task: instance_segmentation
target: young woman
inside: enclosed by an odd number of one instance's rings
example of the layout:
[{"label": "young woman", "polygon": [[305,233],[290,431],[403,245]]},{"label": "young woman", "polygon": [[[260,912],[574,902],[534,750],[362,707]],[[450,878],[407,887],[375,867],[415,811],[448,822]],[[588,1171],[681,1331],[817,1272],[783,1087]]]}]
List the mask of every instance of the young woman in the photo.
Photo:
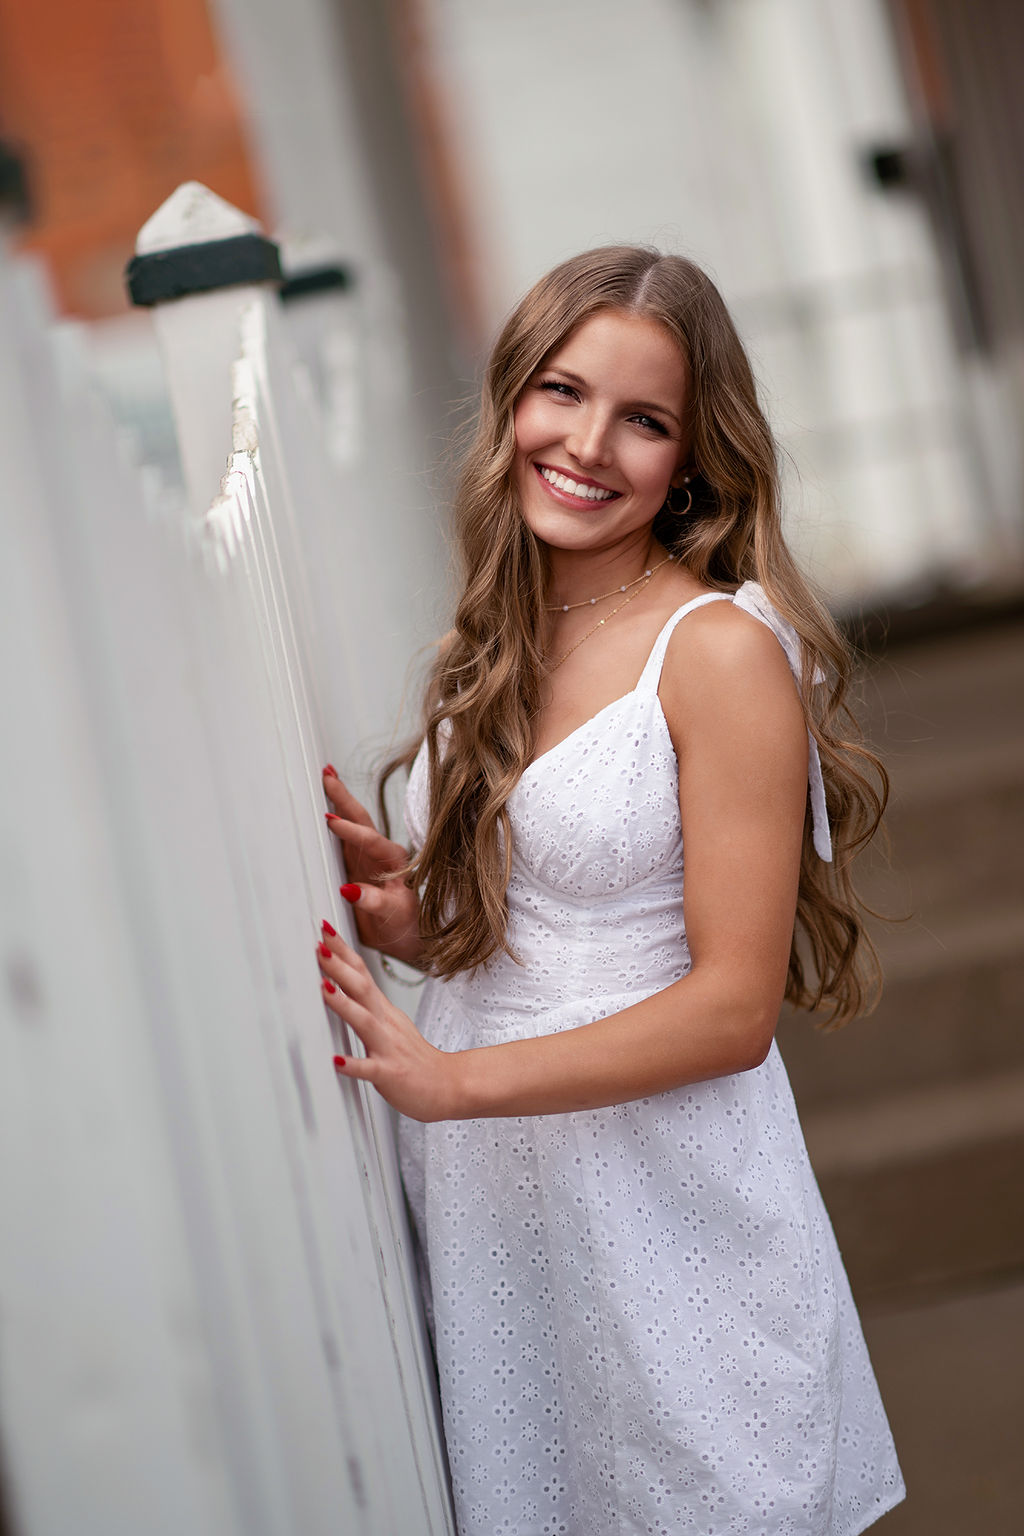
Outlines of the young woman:
[{"label": "young woman", "polygon": [[476,436],[454,508],[465,576],[454,628],[440,647],[405,802],[411,853],[379,833],[330,768],[324,774],[362,942],[428,972],[416,1026],[377,989],[361,959],[327,927],[319,954],[326,1002],[361,1038],[366,1056],[335,1060],[341,1075],[369,1080],[401,1113],[402,1168],[426,1260],[460,1536],[777,1533],[855,1536],[903,1496],[899,1469],[837,1248],[811,1171],[774,1032],[783,997],[849,1019],[863,1006],[865,939],[849,879],[850,854],[874,832],[883,805],[876,759],[838,733],[850,661],[835,628],[796,570],[781,537],[776,454],[742,347],[716,288],[690,261],[618,246],[584,253],[545,276],[510,317],[489,361]]}]

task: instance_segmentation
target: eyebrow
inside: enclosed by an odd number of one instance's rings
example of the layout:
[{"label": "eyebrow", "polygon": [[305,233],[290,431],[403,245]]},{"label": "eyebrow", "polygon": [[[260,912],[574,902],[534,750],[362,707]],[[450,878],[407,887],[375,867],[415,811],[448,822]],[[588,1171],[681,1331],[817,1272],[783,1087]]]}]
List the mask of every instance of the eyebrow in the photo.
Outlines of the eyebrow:
[{"label": "eyebrow", "polygon": [[[627,404],[630,410],[641,413],[653,413],[666,416],[681,427],[681,422],[678,416],[666,406],[653,402],[634,401]],[[548,366],[550,371],[558,373],[574,383],[586,387],[587,381],[581,376],[568,369],[556,364],[552,364]]]}]

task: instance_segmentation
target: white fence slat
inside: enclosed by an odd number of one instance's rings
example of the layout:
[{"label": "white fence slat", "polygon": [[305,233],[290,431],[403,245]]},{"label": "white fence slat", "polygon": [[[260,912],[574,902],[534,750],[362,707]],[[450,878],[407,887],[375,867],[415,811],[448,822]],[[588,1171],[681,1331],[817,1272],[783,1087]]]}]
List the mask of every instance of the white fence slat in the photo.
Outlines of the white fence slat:
[{"label": "white fence slat", "polygon": [[[248,436],[254,458],[257,522],[265,534],[261,545],[270,557],[271,544],[278,560],[279,612],[287,610],[289,585],[305,586],[299,576],[303,546],[316,548],[315,540],[303,536],[303,521],[317,504],[316,496],[295,494],[288,482],[294,464],[308,465],[315,458],[316,444],[288,436],[291,451],[286,463],[278,451],[284,433],[263,430],[268,417],[278,428],[284,413],[278,402],[292,403],[290,370],[285,366],[290,350],[274,305],[260,297],[242,315],[243,363],[235,372],[236,419],[244,417],[245,431],[236,431],[236,441]],[[372,1154],[366,1157],[372,1195],[368,1213],[380,1243],[384,1275],[392,1277],[381,1294],[396,1304],[395,1285],[401,1285],[402,1305],[391,1313],[397,1348],[416,1385],[410,1421],[422,1431],[433,1417],[434,1389],[427,1377],[418,1303],[413,1299],[407,1229],[399,1189],[390,1115],[377,1095],[362,1086],[359,1091],[367,1107]],[[323,671],[325,650],[301,639],[312,604],[306,603],[290,611],[282,633],[296,636],[290,695],[298,708],[305,697],[298,660],[300,651]],[[297,718],[292,729],[282,732],[283,741],[304,742],[305,786],[313,790],[314,816],[322,829],[319,769],[323,750],[311,745],[312,721]],[[337,911],[337,866],[333,867],[332,918],[354,937],[349,911]],[[438,1477],[436,1436],[431,1434],[429,1447],[424,1438],[420,1453]],[[275,486],[277,517],[271,520],[267,506],[268,481]],[[276,396],[268,401],[275,359],[281,380]],[[330,844],[330,864],[334,865],[334,841],[321,831],[320,847]],[[303,781],[302,763],[295,762],[293,783]],[[305,838],[300,845],[308,852],[311,840]],[[388,1217],[382,1231],[379,1226],[382,1216]]]},{"label": "white fence slat", "polygon": [[[365,1466],[359,1484],[370,1483],[382,1449],[377,1439],[385,1421],[396,1425],[402,1418],[364,1410],[387,1378],[388,1339],[377,1295],[378,1279],[370,1241],[360,1232],[361,1198],[360,1156],[351,1139],[358,1130],[344,1113],[330,1061],[332,1046],[316,981],[313,947],[316,937],[309,892],[293,835],[293,810],[281,761],[281,722],[258,632],[260,587],[251,536],[252,509],[246,476],[229,476],[230,495],[217,509],[217,518],[234,522],[239,544],[222,571],[210,571],[221,599],[205,613],[204,650],[219,657],[234,680],[230,702],[213,698],[216,770],[225,785],[245,785],[240,794],[233,786],[223,810],[225,833],[235,845],[237,898],[244,910],[251,964],[259,973],[263,991],[252,1021],[263,1031],[267,1049],[282,1055],[277,1081],[286,1122],[286,1157],[303,1211],[303,1242],[313,1247],[309,1261],[319,1269],[316,1235],[319,1216],[308,1192],[308,1141],[327,1137],[338,1199],[330,1214],[348,1313],[359,1316],[358,1334],[337,1307],[321,1324],[340,1374],[339,1407],[345,1418],[345,1438],[354,1466]],[[391,1485],[384,1484],[373,1495],[376,1503],[391,1498]],[[318,830],[307,817],[306,837],[321,836]],[[318,1281],[318,1309],[325,1305]]]},{"label": "white fence slat", "polygon": [[[360,1087],[359,1098],[367,1107],[366,1133],[369,1139],[363,1161],[371,1195],[368,1213],[380,1249],[382,1294],[390,1304],[399,1300],[391,1294],[400,1282],[406,1297],[401,1307],[388,1306],[410,1385],[419,1384],[411,1419],[414,1426],[427,1423],[427,1409],[432,1407],[432,1390],[424,1380],[422,1341],[408,1283],[411,1267],[406,1256],[405,1213],[401,1210],[394,1159],[390,1116],[373,1091]],[[287,489],[285,465],[274,459],[275,439],[273,432],[264,433],[261,426],[271,412],[265,393],[256,387],[256,380],[268,372],[262,340],[275,319],[272,305],[259,321],[264,300],[257,300],[243,318],[243,332],[247,337],[247,359],[255,364],[247,376],[254,393],[248,394],[245,368],[236,369],[235,406],[246,414],[246,431],[253,445],[257,545],[266,560],[265,579],[267,592],[276,586],[275,605],[279,615],[288,610],[286,568],[291,574],[301,562],[296,519],[280,515]],[[319,766],[322,753],[311,745],[312,722],[298,718],[281,730],[281,741],[306,745],[301,760],[295,759],[288,781],[311,791],[313,811],[318,828],[323,829]],[[299,683],[298,650],[303,648],[297,637],[308,609],[304,607],[291,622],[282,624],[282,633],[295,637],[295,652],[282,655],[282,665],[292,673],[282,680],[282,698],[300,710],[305,694]],[[330,900],[332,920],[354,938],[348,909],[339,912],[334,843],[321,829],[319,847],[329,846],[328,890],[323,895]],[[278,517],[271,520],[266,497],[267,477],[276,480]],[[431,1478],[438,1477],[436,1443],[428,1451]],[[293,440],[289,464],[305,461]],[[294,498],[293,506],[305,510],[311,502]],[[317,872],[310,867],[306,878],[315,882]],[[281,346],[285,345],[280,328],[275,331]],[[352,1050],[352,1041],[345,1041],[343,1049]],[[274,465],[270,471],[265,462],[269,456]],[[310,838],[300,845],[309,851]],[[244,468],[239,454],[234,463]],[[387,1170],[382,1181],[381,1166]]]}]

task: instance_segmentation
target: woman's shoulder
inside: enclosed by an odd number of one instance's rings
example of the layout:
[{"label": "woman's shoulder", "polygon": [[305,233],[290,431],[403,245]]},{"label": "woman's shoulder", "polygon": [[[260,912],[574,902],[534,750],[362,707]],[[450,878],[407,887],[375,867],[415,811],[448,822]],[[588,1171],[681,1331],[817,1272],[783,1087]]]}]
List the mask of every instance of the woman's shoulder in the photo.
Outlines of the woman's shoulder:
[{"label": "woman's shoulder", "polygon": [[[765,693],[785,703],[797,698],[792,667],[779,634],[769,621],[774,610],[761,614],[753,603],[717,600],[703,603],[684,615],[673,630],[666,649],[659,692],[668,708],[674,702],[682,709],[709,701],[718,706],[724,694],[735,699],[752,701]],[[728,593],[730,600],[739,594]]]},{"label": "woman's shoulder", "polygon": [[708,659],[720,655],[726,664],[732,656],[741,661],[763,652],[769,654],[779,649],[779,642],[768,622],[769,617],[778,618],[754,583],[747,583],[736,590],[706,587],[680,592],[678,601],[671,610],[670,619],[679,616],[669,640],[666,657],[685,651],[699,652]]}]

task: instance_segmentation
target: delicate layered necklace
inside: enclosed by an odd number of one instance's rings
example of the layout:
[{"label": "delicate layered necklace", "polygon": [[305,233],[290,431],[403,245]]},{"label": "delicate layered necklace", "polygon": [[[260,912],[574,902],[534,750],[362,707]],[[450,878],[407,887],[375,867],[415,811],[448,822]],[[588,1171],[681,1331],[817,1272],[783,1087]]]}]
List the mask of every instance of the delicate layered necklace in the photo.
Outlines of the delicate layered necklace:
[{"label": "delicate layered necklace", "polygon": [[567,612],[573,609],[593,605],[619,593],[628,593],[619,604],[587,632],[557,660],[548,667],[549,674],[562,665],[568,658],[577,649],[611,618],[642,592],[662,566],[670,561],[671,557],[667,555],[662,561],[645,571],[637,578],[630,582],[600,596],[587,599],[577,603],[546,605],[546,611],[559,612]]}]

